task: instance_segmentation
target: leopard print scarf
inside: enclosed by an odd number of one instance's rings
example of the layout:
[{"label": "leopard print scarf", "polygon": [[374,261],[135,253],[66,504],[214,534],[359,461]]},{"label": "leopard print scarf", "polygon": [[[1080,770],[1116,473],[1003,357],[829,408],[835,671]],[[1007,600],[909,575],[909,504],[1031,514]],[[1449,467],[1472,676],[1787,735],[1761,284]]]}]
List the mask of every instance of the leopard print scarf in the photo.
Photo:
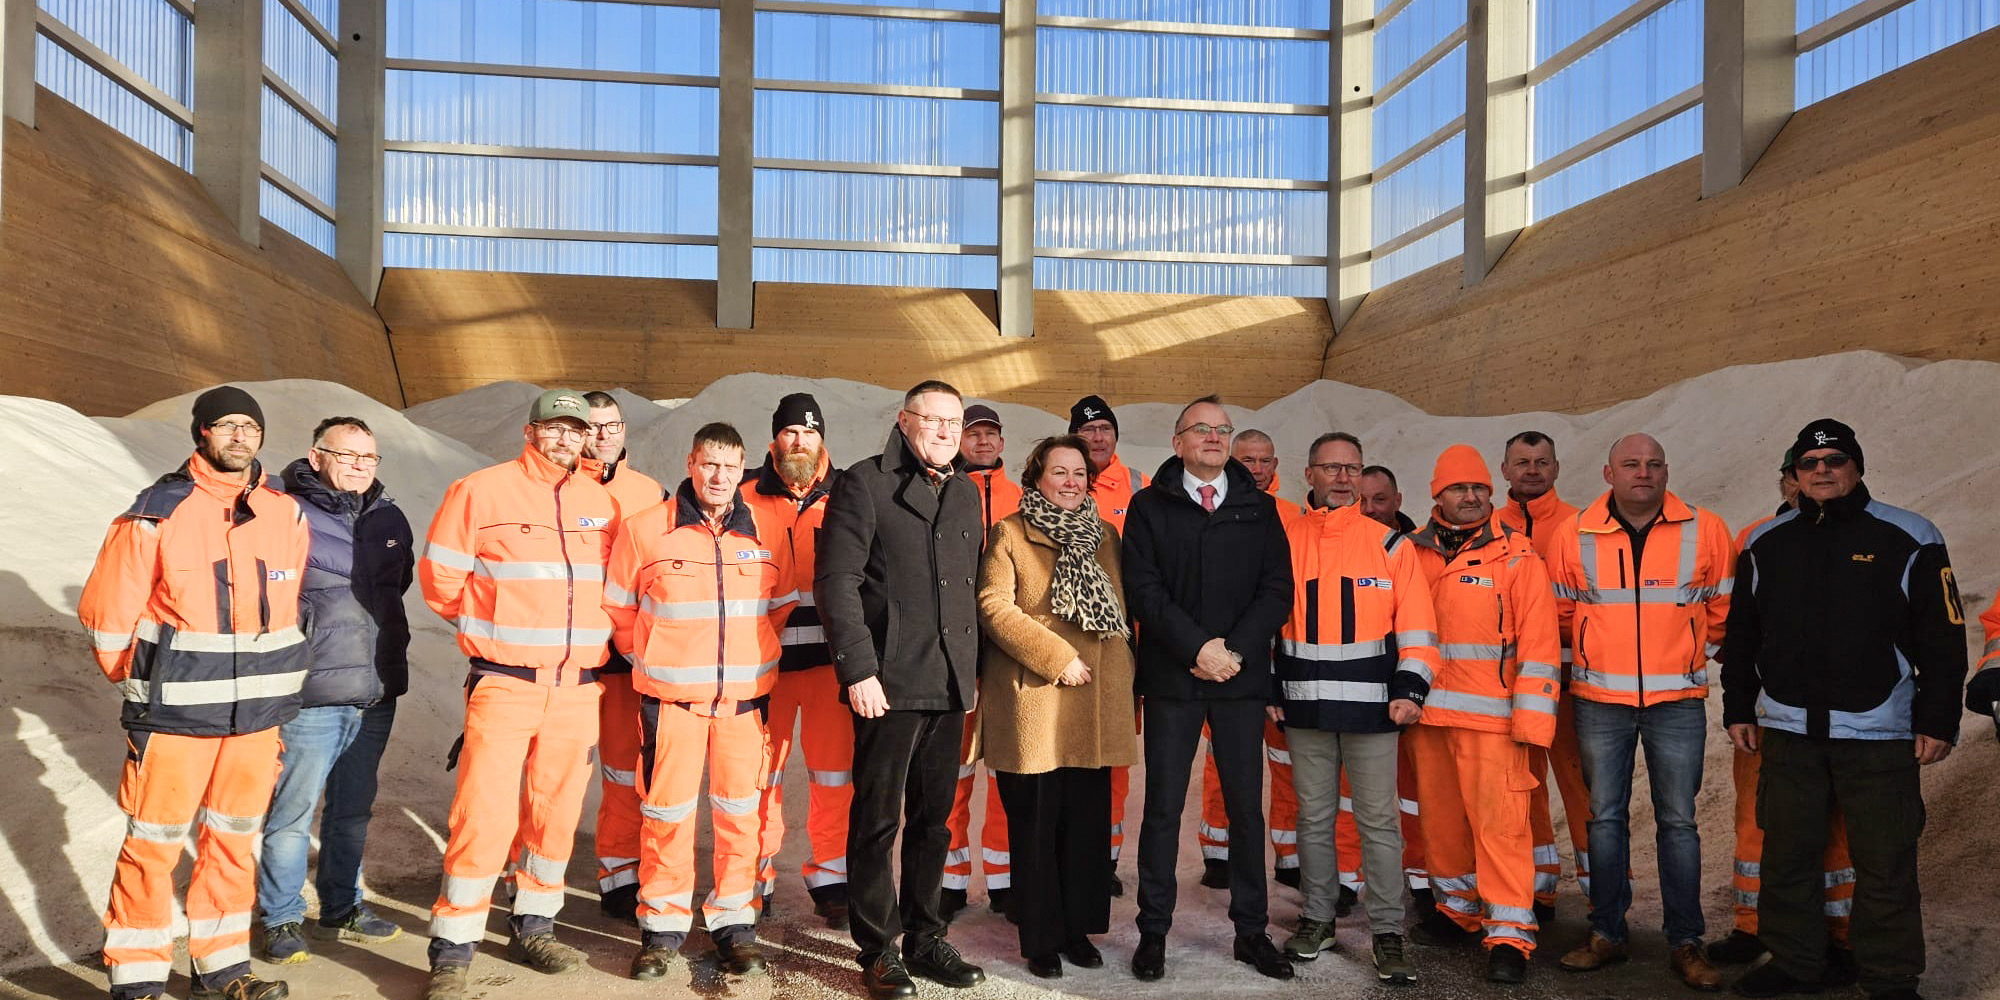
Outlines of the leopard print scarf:
[{"label": "leopard print scarf", "polygon": [[1091,632],[1130,636],[1124,611],[1107,573],[1095,557],[1104,534],[1094,499],[1087,497],[1078,510],[1064,511],[1033,487],[1024,490],[1019,509],[1025,523],[1047,534],[1058,545],[1058,555],[1050,588],[1051,608],[1055,616]]}]

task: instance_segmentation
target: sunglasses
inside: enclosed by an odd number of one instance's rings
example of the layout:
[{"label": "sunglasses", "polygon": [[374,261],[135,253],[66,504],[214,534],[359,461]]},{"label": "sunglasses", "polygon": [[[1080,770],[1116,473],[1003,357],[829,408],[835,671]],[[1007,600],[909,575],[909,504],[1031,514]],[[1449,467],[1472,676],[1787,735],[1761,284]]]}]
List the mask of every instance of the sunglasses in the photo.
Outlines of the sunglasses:
[{"label": "sunglasses", "polygon": [[1824,456],[1800,458],[1796,464],[1797,471],[1810,472],[1815,471],[1823,465],[1827,469],[1834,470],[1846,467],[1852,460],[1851,456],[1841,453],[1836,453]]}]

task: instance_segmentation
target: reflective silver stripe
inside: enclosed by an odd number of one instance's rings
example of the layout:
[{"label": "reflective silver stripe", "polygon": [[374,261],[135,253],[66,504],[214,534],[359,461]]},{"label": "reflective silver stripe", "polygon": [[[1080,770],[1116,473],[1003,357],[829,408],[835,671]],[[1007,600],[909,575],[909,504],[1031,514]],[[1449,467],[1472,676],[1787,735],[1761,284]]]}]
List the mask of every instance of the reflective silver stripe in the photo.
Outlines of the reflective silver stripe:
[{"label": "reflective silver stripe", "polygon": [[600,770],[603,780],[608,783],[629,787],[634,787],[636,783],[636,771],[612,768],[607,764],[600,764]]},{"label": "reflective silver stripe", "polygon": [[957,779],[962,781],[971,778],[975,772],[975,765],[968,763],[961,763],[958,768]]},{"label": "reflective silver stripe", "polygon": [[1676,588],[1609,588],[1579,593],[1571,598],[1579,603],[1595,605],[1640,603],[1645,604],[1679,604],[1692,603],[1691,595],[1686,591]]},{"label": "reflective silver stripe", "polygon": [[1481,907],[1478,899],[1447,893],[1439,899],[1440,905],[1453,911],[1475,917],[1479,915]]},{"label": "reflective silver stripe", "polygon": [[849,872],[847,856],[843,855],[838,857],[821,861],[809,862],[809,867],[814,867],[826,873],[845,875]]},{"label": "reflective silver stripe", "polygon": [[1449,659],[1464,659],[1495,660],[1502,659],[1503,647],[1499,644],[1469,643],[1445,643],[1437,647],[1442,658]]},{"label": "reflective silver stripe", "polygon": [[1407,798],[1399,798],[1399,805],[1400,811],[1406,814],[1413,815],[1419,815],[1419,804],[1416,800]]},{"label": "reflective silver stripe", "polygon": [[1739,906],[1754,908],[1758,906],[1759,893],[1753,891],[1735,890],[1734,895],[1735,904]]},{"label": "reflective silver stripe", "polygon": [[1519,693],[1514,696],[1512,702],[1515,711],[1523,711],[1536,712],[1552,716],[1557,714],[1557,703],[1556,699],[1543,695],[1528,693]]},{"label": "reflective silver stripe", "polygon": [[1383,655],[1388,652],[1387,640],[1381,639],[1342,644],[1310,643],[1281,637],[1278,643],[1281,654],[1301,659],[1325,662],[1339,662]]},{"label": "reflective silver stripe", "polygon": [[1559,865],[1559,855],[1555,844],[1542,844],[1535,847],[1533,853],[1535,865]]},{"label": "reflective silver stripe", "polygon": [[140,703],[149,703],[150,684],[146,681],[129,677],[117,684],[123,700]]},{"label": "reflective silver stripe", "polygon": [[677,602],[656,601],[649,596],[641,596],[639,606],[641,612],[661,620],[698,620],[716,618],[719,607],[722,614],[731,617],[754,617],[768,615],[772,609],[789,603],[789,598],[733,600],[719,602],[712,600]]},{"label": "reflective silver stripe", "polygon": [[[198,681],[165,681],[160,696],[161,705],[188,706],[226,704],[251,699],[283,697],[298,693],[302,688],[307,675],[305,669],[282,673]],[[129,679],[119,684],[126,701],[147,702],[151,701],[151,684],[146,680]]]},{"label": "reflective silver stripe", "polygon": [[487,919],[487,912],[482,908],[479,912],[454,916],[432,915],[429,932],[431,937],[455,944],[475,944],[484,938]]},{"label": "reflective silver stripe", "polygon": [[804,875],[804,881],[808,888],[816,888],[829,885],[846,884],[848,875],[842,870],[841,872],[812,872]]},{"label": "reflective silver stripe", "polygon": [[[1598,533],[1579,530],[1579,560],[1584,576],[1584,584],[1583,591],[1594,592],[1597,588],[1596,575],[1598,560],[1597,543]],[[1583,595],[1573,589],[1569,596],[1573,599],[1581,600]]]},{"label": "reflective silver stripe", "polygon": [[1274,764],[1289,766],[1293,763],[1289,750],[1273,746],[1266,746],[1266,752],[1267,760]]},{"label": "reflective silver stripe", "polygon": [[1737,876],[1748,878],[1761,878],[1761,867],[1760,862],[1753,862],[1738,860],[1734,864],[1734,871]]},{"label": "reflective silver stripe", "polygon": [[636,866],[638,858],[613,857],[605,858],[602,857],[598,859],[599,866],[608,871],[615,871]]},{"label": "reflective silver stripe", "polygon": [[712,807],[730,815],[746,815],[754,812],[762,799],[762,793],[754,792],[747,796],[733,798],[710,794],[710,800]]},{"label": "reflective silver stripe", "polygon": [[1475,892],[1477,888],[1477,877],[1476,873],[1460,876],[1434,876],[1432,880],[1434,887],[1449,892]]},{"label": "reflective silver stripe", "polygon": [[1200,837],[1215,841],[1226,843],[1228,839],[1228,830],[1224,828],[1216,828],[1203,821],[1199,826],[1199,833]]},{"label": "reflective silver stripe", "polygon": [[1510,924],[1501,923],[1488,926],[1486,930],[1486,936],[1491,939],[1502,940],[1510,939],[1522,941],[1529,944],[1533,944],[1535,939],[1534,933],[1528,929]]},{"label": "reflective silver stripe", "polygon": [[1555,681],[1559,680],[1561,675],[1559,666],[1533,661],[1520,661],[1518,675],[1536,679]]},{"label": "reflective silver stripe", "polygon": [[[305,636],[298,626],[294,625],[261,633],[220,633],[176,631],[167,647],[172,650],[202,653],[250,654],[270,653],[304,643]],[[162,626],[153,622],[141,622],[135,630],[135,638],[158,644]]]},{"label": "reflective silver stripe", "polygon": [[947,865],[970,865],[970,848],[949,849],[946,860]]},{"label": "reflective silver stripe", "polygon": [[852,781],[852,772],[847,770],[837,771],[819,771],[808,769],[810,783],[824,787],[838,787],[850,785]]},{"label": "reflective silver stripe", "polygon": [[174,943],[175,935],[171,927],[154,928],[108,927],[105,932],[104,949],[130,949],[171,948]]},{"label": "reflective silver stripe", "polygon": [[941,888],[948,889],[965,890],[969,888],[969,875],[963,874],[957,874],[947,871],[942,877]]},{"label": "reflective silver stripe", "polygon": [[1855,869],[1849,868],[1825,871],[1825,887],[1830,889],[1842,885],[1851,884],[1856,881]]},{"label": "reflective silver stripe", "polygon": [[[643,667],[644,675],[650,679],[670,684],[714,684],[719,669],[714,665],[696,666],[659,666],[647,665]],[[754,666],[724,666],[720,670],[724,682],[755,682],[778,668],[778,660],[773,660]]]},{"label": "reflective silver stripe", "polygon": [[988,889],[1006,889],[1011,888],[1011,872],[995,872],[988,870],[985,875]]},{"label": "reflective silver stripe", "polygon": [[1552,894],[1557,890],[1559,883],[1559,878],[1557,874],[1552,872],[1538,872],[1534,880],[1534,891],[1538,896]]},{"label": "reflective silver stripe", "polygon": [[604,579],[604,567],[593,563],[577,564],[562,562],[493,562],[482,558],[477,561],[473,571],[474,575],[496,580],[550,580],[600,581]]},{"label": "reflective silver stripe", "polygon": [[633,607],[636,603],[636,596],[633,592],[614,582],[606,582],[603,588],[603,600],[606,605],[621,607]]},{"label": "reflective silver stripe", "polygon": [[1201,851],[1204,860],[1228,860],[1228,846],[1222,846],[1206,844],[1201,844]]},{"label": "reflective silver stripe", "polygon": [[463,572],[470,572],[475,568],[476,560],[472,555],[454,550],[431,541],[427,543],[424,556],[426,560],[446,568]]},{"label": "reflective silver stripe", "polygon": [[641,899],[642,905],[655,911],[654,919],[679,920],[684,921],[677,927],[671,926],[657,928],[646,922],[647,917],[641,916],[642,926],[649,930],[667,929],[665,930],[687,929],[688,925],[685,921],[691,916],[693,895],[692,890],[661,897],[646,897]]},{"label": "reflective silver stripe", "polygon": [[248,910],[236,913],[226,914],[215,917],[189,920],[189,939],[194,940],[203,940],[236,933],[248,933],[251,923],[251,914]]},{"label": "reflective silver stripe", "polygon": [[1434,683],[1434,673],[1431,667],[1424,661],[1412,658],[1405,658],[1398,661],[1396,670],[1400,672],[1408,672],[1416,675],[1427,685]]},{"label": "reflective silver stripe", "polygon": [[602,645],[610,640],[612,630],[608,628],[561,627],[541,628],[497,625],[492,622],[463,614],[456,622],[460,633],[468,637],[487,639],[516,645],[553,647]]},{"label": "reflective silver stripe", "polygon": [[755,893],[750,891],[738,893],[725,897],[719,897],[712,891],[704,900],[705,908],[735,909],[746,906],[755,898]]},{"label": "reflective silver stripe", "polygon": [[663,807],[641,801],[641,811],[644,818],[661,822],[678,823],[687,819],[693,812],[698,801],[697,797]]},{"label": "reflective silver stripe", "polygon": [[564,897],[564,890],[560,888],[546,890],[519,886],[517,890],[511,908],[514,915],[554,917],[560,912]]},{"label": "reflective silver stripe", "polygon": [[816,600],[814,592],[809,588],[796,591],[798,607],[816,607]]},{"label": "reflective silver stripe", "polygon": [[1851,917],[1853,903],[1852,899],[1826,900],[1823,908],[1824,916],[1842,918]]},{"label": "reflective silver stripe", "polygon": [[993,865],[1011,865],[1011,860],[1009,852],[996,850],[982,847],[982,860],[984,864]]},{"label": "reflective silver stripe", "polygon": [[134,637],[131,632],[116,632],[86,628],[94,649],[99,652],[118,652],[129,648]]},{"label": "reflective silver stripe", "polygon": [[203,975],[222,971],[234,966],[248,963],[250,956],[249,947],[247,942],[215,951],[194,959],[193,964],[197,973]]},{"label": "reflective silver stripe", "polygon": [[825,642],[826,638],[823,625],[787,627],[780,634],[781,645],[790,646],[801,645]]},{"label": "reflective silver stripe", "polygon": [[1680,564],[1678,570],[1677,581],[1680,589],[1684,591],[1693,591],[1696,571],[1698,538],[1698,514],[1678,524],[1680,535]]},{"label": "reflective silver stripe", "polygon": [[1484,696],[1449,690],[1433,690],[1425,701],[1426,707],[1499,718],[1510,718],[1512,714],[1512,705],[1507,699]]},{"label": "reflective silver stripe", "polygon": [[1688,687],[1707,687],[1709,682],[1707,668],[1704,666],[1691,672],[1688,676]]},{"label": "reflective silver stripe", "polygon": [[[107,963],[110,985],[114,986],[149,983],[163,983],[167,981],[172,971],[172,961],[160,961]],[[148,525],[152,522],[140,522]]]},{"label": "reflective silver stripe", "polygon": [[519,868],[535,880],[544,884],[560,886],[565,882],[568,860],[559,861],[541,856],[532,851],[523,849]]},{"label": "reflective silver stripe", "polygon": [[657,933],[686,932],[691,929],[692,919],[691,912],[664,913],[639,916],[639,923],[642,930]]},{"label": "reflective silver stripe", "polygon": [[191,828],[192,823],[168,824],[148,822],[128,817],[127,834],[128,838],[157,843],[178,844],[185,840]]},{"label": "reflective silver stripe", "polygon": [[1298,842],[1296,830],[1282,830],[1274,828],[1269,831],[1270,840],[1274,844],[1294,844]]},{"label": "reflective silver stripe", "polygon": [[1307,681],[1283,681],[1283,698],[1292,701],[1334,701],[1388,703],[1388,684],[1377,683],[1329,680],[1311,680]]},{"label": "reflective silver stripe", "polygon": [[615,871],[598,879],[600,893],[610,892],[628,885],[636,886],[638,882],[637,870],[628,868],[623,870]]},{"label": "reflective silver stripe", "polygon": [[2000,653],[2000,638],[1996,638],[1987,641],[1985,645],[1983,655],[1991,655],[1996,653]]},{"label": "reflective silver stripe", "polygon": [[262,815],[245,817],[226,814],[203,807],[198,811],[197,818],[200,824],[220,833],[243,835],[256,833],[262,825],[264,819]]},{"label": "reflective silver stripe", "polygon": [[441,893],[449,905],[456,907],[483,907],[489,902],[497,876],[461,876],[445,875],[441,887]]},{"label": "reflective silver stripe", "polygon": [[1532,909],[1498,904],[1487,903],[1485,906],[1487,914],[1494,920],[1509,923],[1533,926],[1537,925],[1537,919]]},{"label": "reflective silver stripe", "polygon": [[1338,800],[1337,807],[1337,811],[1351,813],[1353,808],[1351,796],[1340,796]]},{"label": "reflective silver stripe", "polygon": [[1300,867],[1300,862],[1296,853],[1281,855],[1275,860],[1274,867],[1278,869],[1296,869]]},{"label": "reflective silver stripe", "polygon": [[1422,646],[1436,647],[1440,643],[1439,635],[1435,631],[1417,630],[1406,630],[1394,632],[1394,639],[1399,647]]}]

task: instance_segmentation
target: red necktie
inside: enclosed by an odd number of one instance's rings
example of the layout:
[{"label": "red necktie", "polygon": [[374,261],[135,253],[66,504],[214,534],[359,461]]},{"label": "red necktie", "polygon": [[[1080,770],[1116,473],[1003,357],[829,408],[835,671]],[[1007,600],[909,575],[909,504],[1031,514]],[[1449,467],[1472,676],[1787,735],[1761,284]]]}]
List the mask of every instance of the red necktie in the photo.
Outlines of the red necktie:
[{"label": "red necktie", "polygon": [[1213,485],[1205,484],[1197,488],[1205,511],[1212,512],[1216,509],[1215,497],[1216,489]]}]

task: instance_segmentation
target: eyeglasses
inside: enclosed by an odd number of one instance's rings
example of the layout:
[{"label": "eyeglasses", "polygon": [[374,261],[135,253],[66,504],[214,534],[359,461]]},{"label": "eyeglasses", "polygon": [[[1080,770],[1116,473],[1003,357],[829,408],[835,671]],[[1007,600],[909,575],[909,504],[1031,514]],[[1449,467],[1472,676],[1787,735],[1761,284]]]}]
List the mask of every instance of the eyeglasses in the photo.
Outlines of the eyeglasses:
[{"label": "eyeglasses", "polygon": [[379,454],[359,453],[316,447],[312,449],[341,464],[360,469],[376,468],[382,459]]},{"label": "eyeglasses", "polygon": [[625,430],[626,424],[623,420],[598,423],[593,422],[590,426],[592,435],[603,433],[618,434]]},{"label": "eyeglasses", "polygon": [[965,422],[962,417],[952,418],[923,414],[906,408],[902,411],[916,418],[923,429],[928,430],[935,430],[939,428],[962,431]]},{"label": "eyeglasses", "polygon": [[535,424],[538,434],[552,438],[582,440],[589,435],[585,429],[551,421]]},{"label": "eyeglasses", "polygon": [[1801,458],[1797,460],[1796,467],[1798,471],[1807,472],[1817,471],[1822,465],[1829,470],[1834,470],[1846,467],[1852,460],[1852,456],[1842,453],[1836,453],[1823,456]]},{"label": "eyeglasses", "polygon": [[1319,463],[1309,465],[1308,468],[1319,471],[1323,475],[1331,476],[1339,474],[1344,474],[1350,478],[1357,477],[1361,474],[1364,468],[1360,463]]},{"label": "eyeglasses", "polygon": [[1196,423],[1180,429],[1176,434],[1192,433],[1199,437],[1205,438],[1212,435],[1227,438],[1234,434],[1235,429],[1231,424],[1213,425],[1203,423]]},{"label": "eyeglasses", "polygon": [[215,436],[227,438],[232,437],[239,437],[247,439],[256,439],[262,437],[263,429],[257,423],[215,422],[206,426]]}]

